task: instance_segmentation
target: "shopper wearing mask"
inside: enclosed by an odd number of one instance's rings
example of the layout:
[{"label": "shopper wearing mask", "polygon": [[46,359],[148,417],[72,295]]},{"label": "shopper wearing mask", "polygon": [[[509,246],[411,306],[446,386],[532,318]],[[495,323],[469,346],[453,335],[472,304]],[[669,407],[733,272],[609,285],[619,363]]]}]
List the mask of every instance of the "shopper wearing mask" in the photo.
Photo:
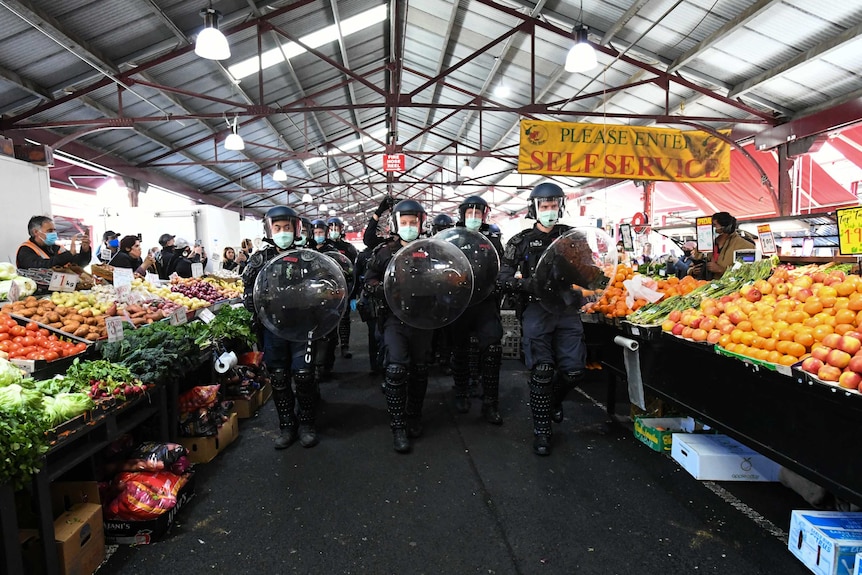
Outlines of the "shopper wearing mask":
[{"label": "shopper wearing mask", "polygon": [[103,234],[103,241],[97,249],[96,255],[96,259],[102,262],[106,263],[110,261],[119,249],[119,234],[113,231],[109,230]]},{"label": "shopper wearing mask", "polygon": [[398,235],[385,241],[374,249],[365,277],[365,290],[374,300],[383,317],[379,318],[383,326],[383,341],[386,349],[385,368],[385,391],[395,452],[406,453],[411,449],[410,438],[417,438],[423,433],[421,414],[428,383],[427,357],[430,347],[433,331],[420,329],[405,324],[389,310],[384,294],[383,280],[387,266],[396,252],[418,238],[425,224],[426,212],[423,206],[414,200],[403,200],[393,207],[391,229]]},{"label": "shopper wearing mask", "polygon": [[[89,236],[85,234],[73,236],[69,251],[59,245],[59,237],[52,219],[45,216],[33,216],[28,223],[28,229],[29,239],[20,245],[16,254],[16,267],[20,269],[41,268],[50,268],[56,266],[63,266],[70,263],[83,267],[89,264],[92,257]],[[76,243],[80,238],[80,252],[77,251]]]},{"label": "shopper wearing mask", "polygon": [[[479,377],[483,391],[482,414],[486,421],[499,426],[503,421],[499,411],[499,378],[502,354],[501,342],[503,333],[498,293],[491,293],[485,300],[471,305],[448,327],[452,343],[452,370],[455,392],[455,408],[458,413],[468,413],[470,408],[469,387],[470,372],[469,361],[470,337],[475,336],[478,340]],[[459,206],[459,221],[454,225],[482,234],[494,247],[498,255],[502,255],[503,249],[498,235],[492,235],[487,219],[491,208],[481,196],[469,196]],[[475,286],[480,289],[488,286]]]},{"label": "shopper wearing mask", "polygon": [[254,250],[253,243],[251,239],[244,239],[241,243],[241,251],[245,254],[246,258],[250,257],[250,256]]},{"label": "shopper wearing mask", "polygon": [[[231,271],[241,274],[244,268],[246,261],[244,254],[238,257],[236,252],[233,247],[228,246],[224,248],[222,256],[222,267],[224,270]],[[242,262],[240,262],[240,257],[242,258]]]},{"label": "shopper wearing mask", "polygon": [[108,264],[120,268],[132,269],[134,273],[144,277],[148,270],[155,266],[155,260],[149,255],[144,259],[141,258],[142,252],[141,243],[137,236],[129,235],[122,238],[119,245],[119,250]]},{"label": "shopper wearing mask", "polygon": [[[584,333],[580,317],[578,301],[559,314],[550,313],[541,304],[538,298],[540,292],[533,283],[537,263],[549,245],[556,239],[570,230],[570,226],[557,223],[564,213],[565,195],[562,189],[554,183],[546,182],[538,185],[531,191],[527,217],[537,219],[533,227],[516,234],[507,243],[502,259],[499,280],[505,290],[518,296],[522,325],[522,340],[526,366],[531,372],[529,387],[534,439],[533,448],[535,453],[543,456],[550,455],[552,440],[552,420],[560,423],[563,419],[562,401],[582,378],[585,371],[586,349],[583,339]],[[576,243],[578,260],[570,263],[577,267],[583,277],[577,284],[592,289],[606,282],[601,270],[593,262],[592,251],[584,236]]]},{"label": "shopper wearing mask", "polygon": [[175,267],[177,254],[175,250],[175,236],[171,234],[165,233],[160,236],[159,241],[161,249],[156,255],[156,268],[160,279],[167,280]]},{"label": "shopper wearing mask", "polygon": [[[315,426],[315,388],[314,377],[311,367],[305,359],[306,347],[305,342],[291,342],[264,328],[263,337],[264,361],[270,373],[274,399],[281,432],[275,443],[275,449],[285,449],[298,439],[303,447],[314,447],[319,441]],[[267,212],[264,221],[265,237],[263,247],[251,256],[243,274],[244,292],[244,305],[247,310],[256,315],[253,297],[254,285],[259,273],[272,258],[294,247],[294,240],[299,234],[301,225],[299,217],[294,210],[285,206],[276,206]],[[295,395],[291,386],[291,378],[296,386]],[[294,412],[298,402],[298,413]]]},{"label": "shopper wearing mask", "polygon": [[688,274],[697,277],[705,277],[705,279],[713,279],[720,278],[728,268],[734,264],[734,252],[738,250],[749,250],[755,248],[755,244],[740,235],[737,228],[737,220],[727,212],[719,212],[712,215],[712,222],[714,233],[714,238],[712,256],[708,262],[699,261],[690,266]]},{"label": "shopper wearing mask", "polygon": [[168,269],[168,276],[175,272],[180,278],[188,278],[193,277],[192,265],[199,262],[202,266],[206,266],[206,259],[202,256],[203,250],[201,246],[190,246],[187,240],[180,238],[175,239],[174,257],[172,264],[173,269]]}]

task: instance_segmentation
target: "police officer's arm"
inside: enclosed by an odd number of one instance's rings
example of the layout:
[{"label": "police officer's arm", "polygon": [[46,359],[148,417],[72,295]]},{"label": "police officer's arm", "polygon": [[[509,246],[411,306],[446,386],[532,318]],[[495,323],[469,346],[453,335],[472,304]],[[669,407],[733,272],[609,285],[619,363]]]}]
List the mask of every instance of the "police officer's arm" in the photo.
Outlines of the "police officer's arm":
[{"label": "police officer's arm", "polygon": [[264,252],[260,251],[252,254],[243,272],[242,276],[244,288],[243,299],[243,304],[246,309],[253,314],[256,314],[253,299],[253,295],[254,285],[258,274],[265,263]]}]

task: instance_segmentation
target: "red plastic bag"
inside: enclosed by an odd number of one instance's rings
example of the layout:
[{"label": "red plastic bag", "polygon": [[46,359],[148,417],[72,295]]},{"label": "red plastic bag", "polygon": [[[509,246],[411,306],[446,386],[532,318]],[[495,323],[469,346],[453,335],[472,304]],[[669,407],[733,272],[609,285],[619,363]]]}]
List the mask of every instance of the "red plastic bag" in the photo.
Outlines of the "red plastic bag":
[{"label": "red plastic bag", "polygon": [[153,519],[174,507],[177,502],[177,493],[188,480],[188,476],[182,476],[167,472],[122,472],[113,480],[121,492],[106,508],[107,518],[115,520],[137,521]]},{"label": "red plastic bag", "polygon": [[208,408],[214,405],[217,401],[218,397],[219,385],[210,385],[208,386],[196,386],[180,396],[178,399],[180,413],[186,413],[193,412],[202,408]]}]

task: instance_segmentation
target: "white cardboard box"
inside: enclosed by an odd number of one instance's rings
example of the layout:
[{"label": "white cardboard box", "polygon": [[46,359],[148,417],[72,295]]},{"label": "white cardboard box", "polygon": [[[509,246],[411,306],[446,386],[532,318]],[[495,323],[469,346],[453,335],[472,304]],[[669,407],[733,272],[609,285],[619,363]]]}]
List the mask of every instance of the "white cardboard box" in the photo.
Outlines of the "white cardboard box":
[{"label": "white cardboard box", "polygon": [[696,479],[726,481],[754,481],[771,482],[778,481],[780,466],[776,463],[727,436],[708,434],[674,434],[671,452],[672,457]]},{"label": "white cardboard box", "polygon": [[793,510],[788,537],[788,549],[814,573],[820,575],[853,575],[858,572],[859,556],[862,551],[862,512],[850,513],[845,512]]}]

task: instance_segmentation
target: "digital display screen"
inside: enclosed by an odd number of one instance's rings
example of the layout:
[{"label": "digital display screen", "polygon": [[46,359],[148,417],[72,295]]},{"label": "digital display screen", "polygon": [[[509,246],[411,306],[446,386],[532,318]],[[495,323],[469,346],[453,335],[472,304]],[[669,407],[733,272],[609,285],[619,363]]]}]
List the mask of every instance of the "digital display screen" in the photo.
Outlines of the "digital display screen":
[{"label": "digital display screen", "polygon": [[736,250],[734,253],[734,260],[743,263],[752,263],[756,261],[756,254],[755,250]]}]

